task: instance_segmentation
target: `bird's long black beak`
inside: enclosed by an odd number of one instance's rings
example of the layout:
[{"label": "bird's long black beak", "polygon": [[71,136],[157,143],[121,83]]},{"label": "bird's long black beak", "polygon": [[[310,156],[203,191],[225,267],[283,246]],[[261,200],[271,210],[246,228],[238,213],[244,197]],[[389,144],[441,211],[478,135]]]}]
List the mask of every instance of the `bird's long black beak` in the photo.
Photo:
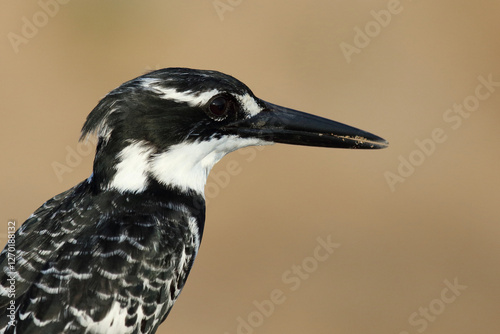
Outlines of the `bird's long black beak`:
[{"label": "bird's long black beak", "polygon": [[328,119],[291,109],[272,104],[261,100],[265,107],[261,112],[252,117],[229,124],[225,127],[226,131],[234,133],[241,137],[249,137],[258,138],[272,142],[300,145],[339,148],[378,149],[388,147],[388,142],[382,138],[368,132],[337,122]]}]

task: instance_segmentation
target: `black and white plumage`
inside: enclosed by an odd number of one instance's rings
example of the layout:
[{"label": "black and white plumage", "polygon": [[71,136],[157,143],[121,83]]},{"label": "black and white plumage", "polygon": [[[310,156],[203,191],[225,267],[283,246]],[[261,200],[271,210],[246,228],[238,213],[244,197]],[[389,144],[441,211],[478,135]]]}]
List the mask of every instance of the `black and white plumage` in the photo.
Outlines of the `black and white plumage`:
[{"label": "black and white plumage", "polygon": [[[125,83],[105,96],[89,115],[82,131],[82,139],[95,133],[99,138],[92,174],[87,180],[49,200],[31,215],[16,233],[16,271],[8,269],[6,248],[0,255],[0,333],[154,333],[166,317],[184,285],[197,253],[203,233],[205,216],[204,187],[209,171],[225,154],[246,146],[271,144],[277,142],[302,145],[350,148],[381,148],[387,145],[385,140],[369,133],[329,120],[277,106],[259,99],[242,83],[232,77],[219,72],[176,68],[170,68],[152,72]],[[9,322],[7,307],[15,300],[15,321]],[[9,278],[15,278],[15,297],[9,296]]]}]

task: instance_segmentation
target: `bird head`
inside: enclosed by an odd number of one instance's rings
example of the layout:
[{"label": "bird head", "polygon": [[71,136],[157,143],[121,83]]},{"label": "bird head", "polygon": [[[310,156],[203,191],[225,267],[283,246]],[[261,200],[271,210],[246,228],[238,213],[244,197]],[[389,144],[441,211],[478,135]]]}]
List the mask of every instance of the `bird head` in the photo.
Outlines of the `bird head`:
[{"label": "bird head", "polygon": [[148,73],[123,84],[104,97],[88,116],[82,130],[82,139],[94,133],[99,137],[92,178],[103,189],[113,189],[123,192],[140,193],[153,184],[202,194],[208,173],[215,163],[228,153],[243,147],[276,143],[341,148],[375,149],[387,147],[387,141],[372,134],[341,123],[273,104],[257,98],[247,86],[233,77],[216,71],[198,70],[183,68],[167,68]]}]

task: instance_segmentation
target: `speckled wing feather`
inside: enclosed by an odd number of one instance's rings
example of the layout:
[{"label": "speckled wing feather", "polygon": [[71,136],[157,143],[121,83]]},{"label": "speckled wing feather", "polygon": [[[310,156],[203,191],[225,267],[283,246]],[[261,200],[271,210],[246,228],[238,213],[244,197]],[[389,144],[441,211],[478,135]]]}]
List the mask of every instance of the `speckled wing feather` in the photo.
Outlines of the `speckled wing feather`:
[{"label": "speckled wing feather", "polygon": [[168,313],[184,284],[199,246],[199,233],[197,219],[203,220],[204,213],[181,201],[162,202],[159,194],[122,195],[113,191],[93,193],[89,181],[84,181],[79,185],[47,201],[23,224],[16,234],[16,270],[14,274],[16,281],[16,326],[9,326],[6,309],[11,300],[7,295],[9,273],[5,249],[0,255],[0,333],[154,333]]}]

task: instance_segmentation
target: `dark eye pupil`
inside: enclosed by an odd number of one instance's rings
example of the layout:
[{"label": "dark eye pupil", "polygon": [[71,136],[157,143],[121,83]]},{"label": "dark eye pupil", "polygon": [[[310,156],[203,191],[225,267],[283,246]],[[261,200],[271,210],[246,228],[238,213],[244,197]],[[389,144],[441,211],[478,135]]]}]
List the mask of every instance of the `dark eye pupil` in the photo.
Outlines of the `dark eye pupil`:
[{"label": "dark eye pupil", "polygon": [[212,113],[217,116],[222,116],[226,113],[228,105],[228,101],[225,98],[221,97],[216,97],[211,103],[209,108],[211,113]]}]

